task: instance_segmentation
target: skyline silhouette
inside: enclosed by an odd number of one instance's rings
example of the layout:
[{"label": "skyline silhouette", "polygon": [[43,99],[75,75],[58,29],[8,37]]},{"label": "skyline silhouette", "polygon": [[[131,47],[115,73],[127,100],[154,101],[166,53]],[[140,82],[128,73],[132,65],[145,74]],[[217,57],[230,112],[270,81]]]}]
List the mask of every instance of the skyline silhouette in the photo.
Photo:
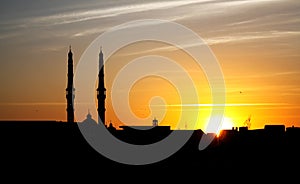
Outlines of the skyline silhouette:
[{"label": "skyline silhouette", "polygon": [[[300,164],[299,156],[300,136],[300,127],[281,127],[277,125],[272,125],[259,130],[249,130],[245,127],[239,127],[238,129],[224,130],[218,138],[213,134],[205,134],[202,130],[170,130],[170,127],[160,126],[156,126],[148,130],[139,130],[126,126],[121,130],[117,130],[110,126],[107,127],[108,131],[118,139],[124,142],[135,145],[148,145],[163,140],[174,131],[183,135],[187,132],[192,132],[191,136],[185,144],[176,152],[165,159],[155,163],[143,165],[129,165],[120,163],[109,159],[99,153],[89,145],[83,137],[78,127],[78,123],[64,123],[52,121],[21,122],[23,121],[4,122],[0,122],[0,138],[7,141],[2,141],[1,146],[1,165],[5,168],[10,168],[18,165],[18,169],[23,169],[22,173],[27,173],[26,167],[29,165],[35,173],[42,172],[50,172],[51,168],[61,166],[55,170],[58,172],[74,172],[85,168],[81,173],[90,175],[94,173],[96,168],[105,172],[112,169],[116,172],[134,172],[138,173],[143,172],[150,172],[154,170],[160,173],[170,174],[177,170],[183,173],[192,172],[188,169],[195,169],[202,174],[214,172],[211,174],[253,171],[253,169],[261,174],[267,172],[285,172],[293,173],[297,170],[293,169]],[[206,149],[202,150],[198,149],[200,139],[210,138],[213,137],[213,140]],[[82,125],[94,128],[99,125],[88,116],[87,120]],[[262,176],[262,178],[267,177],[269,181],[273,179],[272,177]],[[296,175],[290,175],[290,179]]]}]

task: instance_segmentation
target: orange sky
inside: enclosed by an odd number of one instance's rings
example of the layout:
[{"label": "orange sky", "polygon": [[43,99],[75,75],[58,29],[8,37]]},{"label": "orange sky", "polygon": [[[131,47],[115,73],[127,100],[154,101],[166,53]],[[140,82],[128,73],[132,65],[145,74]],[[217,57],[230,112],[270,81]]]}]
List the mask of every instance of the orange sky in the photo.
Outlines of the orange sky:
[{"label": "orange sky", "polygon": [[[221,61],[226,84],[226,102],[225,117],[230,118],[233,122],[235,126],[244,126],[244,121],[251,115],[251,128],[262,128],[266,124],[284,124],[287,126],[297,125],[298,116],[299,109],[298,105],[300,101],[294,96],[298,93],[293,93],[293,86],[297,80],[297,72],[281,72],[278,67],[270,66],[264,71],[264,66],[260,64],[260,67],[252,66],[254,58],[242,60],[239,55],[243,54],[243,48],[235,48],[236,55],[232,57],[225,56],[229,53],[225,51],[219,51],[218,47],[213,48],[217,57],[220,55],[225,58]],[[151,51],[151,48],[163,48],[162,43],[145,42],[125,47],[109,59],[106,66],[107,80],[106,86],[108,90],[108,111],[107,115],[111,118],[112,122],[118,122],[118,119],[111,114],[112,110],[110,102],[110,95],[109,90],[116,73],[126,63],[144,55],[159,55],[167,57],[177,62],[186,69],[197,84],[197,88],[199,97],[199,101],[194,103],[199,105],[199,107],[186,107],[185,111],[199,111],[200,115],[200,119],[196,128],[205,129],[205,120],[209,117],[211,109],[211,95],[209,86],[206,77],[201,69],[195,69],[196,66],[190,64],[191,58],[182,51],[160,52]],[[148,116],[155,116],[155,112],[161,110],[161,106],[149,105],[149,100],[154,96],[158,96],[162,97],[167,105],[166,116],[159,118],[161,124],[170,125],[174,128],[177,126],[171,123],[176,121],[180,113],[183,109],[179,106],[167,106],[171,104],[180,104],[179,94],[169,82],[157,77],[149,77],[139,81],[135,84],[130,92],[130,103],[133,111],[138,117],[145,118]],[[186,121],[182,126],[176,128],[183,128],[189,125],[189,115],[186,116]],[[138,54],[140,47],[150,52]],[[233,62],[234,57],[241,60],[244,64],[239,64],[238,60]],[[288,94],[284,91],[289,87],[292,93]],[[266,60],[255,59],[259,62],[270,62]],[[262,57],[258,51],[255,57],[259,58]],[[231,61],[236,65],[232,66]],[[275,58],[271,61],[275,62]],[[152,115],[150,107],[152,107]]]},{"label": "orange sky", "polygon": [[[197,33],[207,42],[221,65],[226,85],[226,109],[225,116],[231,119],[235,126],[243,126],[246,119],[251,116],[251,129],[262,128],[266,124],[280,124],[300,126],[300,100],[299,96],[300,88],[300,57],[299,53],[300,43],[300,21],[299,14],[300,2],[291,0],[249,1],[171,1],[162,2],[156,1],[148,1],[142,2],[134,1],[111,3],[78,0],[71,5],[63,1],[51,4],[30,1],[26,4],[12,1],[3,4],[0,21],[0,54],[0,120],[66,120],[66,101],[65,96],[68,46],[72,44],[75,68],[81,56],[90,43],[103,32],[116,25],[139,18],[158,18],[172,21],[182,24]],[[107,119],[117,125],[119,121],[113,112],[110,101],[109,90],[115,74],[122,65],[133,59],[151,54],[162,55],[179,63],[189,72],[193,80],[202,86],[196,86],[199,93],[199,101],[194,103],[200,105],[196,107],[183,107],[188,111],[201,113],[197,128],[205,129],[205,119],[209,116],[211,99],[210,89],[206,80],[205,76],[201,70],[195,70],[195,66],[188,64],[191,59],[181,51],[168,52],[161,51],[153,52],[153,48],[159,48],[165,46],[161,43],[146,42],[128,46],[120,50],[107,61],[106,70],[106,86],[108,90],[107,105]],[[130,104],[135,115],[141,118],[152,116],[162,116],[162,111],[166,110],[166,117],[158,117],[160,124],[177,126],[173,124],[178,118],[180,110],[178,97],[176,90],[166,81],[156,77],[149,77],[136,83],[130,92]],[[155,98],[151,113],[148,100],[157,95],[163,97],[168,106],[162,110],[161,100]],[[188,115],[180,128],[189,127],[189,120]],[[82,121],[85,117],[78,117],[78,121]],[[94,119],[97,112],[92,112]],[[105,55],[105,44],[103,48]]]}]

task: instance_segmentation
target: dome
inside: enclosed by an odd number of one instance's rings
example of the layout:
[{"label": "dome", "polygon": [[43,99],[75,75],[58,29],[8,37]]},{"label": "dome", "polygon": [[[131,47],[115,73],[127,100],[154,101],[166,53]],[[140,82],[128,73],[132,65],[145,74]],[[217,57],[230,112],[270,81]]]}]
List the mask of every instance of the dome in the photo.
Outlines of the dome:
[{"label": "dome", "polygon": [[92,116],[88,110],[88,113],[85,120],[81,122],[85,124],[90,124],[97,125],[97,123],[93,118],[92,120]]}]

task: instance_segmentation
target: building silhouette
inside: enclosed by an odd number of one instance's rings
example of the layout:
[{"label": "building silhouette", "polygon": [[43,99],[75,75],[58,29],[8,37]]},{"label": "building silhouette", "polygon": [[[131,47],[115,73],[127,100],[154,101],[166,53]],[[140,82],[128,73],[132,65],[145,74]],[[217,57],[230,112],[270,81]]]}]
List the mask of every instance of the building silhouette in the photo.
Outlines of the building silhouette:
[{"label": "building silhouette", "polygon": [[158,126],[158,121],[155,117],[152,122],[153,126]]},{"label": "building silhouette", "polygon": [[93,119],[91,113],[90,115],[90,111],[89,110],[87,116],[86,114],[86,119],[81,122],[88,125],[93,125],[91,126],[96,125],[97,125],[97,122]]},{"label": "building silhouette", "polygon": [[100,48],[99,59],[99,66],[98,83],[97,93],[98,105],[98,110],[97,108],[98,114],[98,123],[102,122],[105,126],[105,108],[106,90],[104,80],[104,62],[102,48]]},{"label": "building silhouette", "polygon": [[68,65],[67,82],[66,94],[67,104],[67,122],[72,123],[74,122],[74,109],[73,107],[75,94],[75,89],[73,85],[73,54],[71,50],[71,46],[69,47],[68,60]]}]

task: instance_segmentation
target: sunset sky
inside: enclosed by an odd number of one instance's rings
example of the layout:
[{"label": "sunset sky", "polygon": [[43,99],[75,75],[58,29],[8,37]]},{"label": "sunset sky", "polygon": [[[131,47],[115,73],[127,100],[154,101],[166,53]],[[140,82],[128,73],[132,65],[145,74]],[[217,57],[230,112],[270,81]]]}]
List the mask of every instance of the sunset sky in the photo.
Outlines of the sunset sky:
[{"label": "sunset sky", "polygon": [[[172,21],[183,25],[195,32],[208,44],[219,62],[223,72],[226,86],[226,101],[225,118],[235,126],[243,126],[246,119],[251,115],[251,129],[263,128],[265,124],[280,124],[300,126],[300,0],[237,0],[233,1],[217,0],[155,1],[147,0],[143,1],[131,0],[124,1],[74,0],[29,0],[25,1],[17,0],[5,0],[1,2],[0,21],[0,120],[49,120],[66,121],[66,107],[65,90],[67,82],[67,55],[70,44],[74,55],[74,70],[82,54],[95,38],[105,31],[120,24],[139,19],[160,19]],[[170,125],[170,121],[177,117],[178,98],[175,88],[158,78],[147,78],[133,86],[130,94],[132,110],[138,117],[143,118],[156,115],[151,113],[147,105],[152,96],[165,96],[169,112],[164,119],[159,119],[163,125]],[[110,58],[105,70],[108,93],[111,87],[112,77],[121,63],[149,54],[159,54],[173,59],[180,63],[189,59],[181,51],[167,52],[158,49],[154,52],[152,48],[163,48],[167,45],[150,43],[141,43],[123,48]],[[211,102],[209,95],[209,85],[204,82],[203,86],[197,86],[204,100],[194,104],[199,104],[200,111],[204,111]],[[111,107],[110,97],[107,97],[107,120],[119,125],[119,121]],[[192,74],[194,80],[205,80],[203,73]],[[193,66],[184,66],[188,72],[193,73]],[[200,123],[199,128],[204,128],[204,123]],[[82,121],[85,117],[78,117],[78,121]],[[105,44],[102,49],[105,55]],[[94,119],[96,114],[92,112]]]}]

